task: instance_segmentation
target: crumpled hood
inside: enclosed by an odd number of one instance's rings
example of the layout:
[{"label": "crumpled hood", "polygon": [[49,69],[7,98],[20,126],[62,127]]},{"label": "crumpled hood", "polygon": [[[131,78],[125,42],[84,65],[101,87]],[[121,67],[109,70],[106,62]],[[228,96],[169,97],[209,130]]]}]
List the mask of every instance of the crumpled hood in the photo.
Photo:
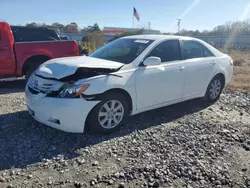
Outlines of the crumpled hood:
[{"label": "crumpled hood", "polygon": [[110,61],[91,57],[85,56],[80,56],[78,57],[70,57],[54,59],[50,60],[43,64],[36,70],[36,74],[47,78],[51,78],[60,79],[69,76],[73,74],[77,71],[78,68],[83,67],[93,69],[97,68],[110,69],[117,69],[124,65],[123,64],[118,62]]}]

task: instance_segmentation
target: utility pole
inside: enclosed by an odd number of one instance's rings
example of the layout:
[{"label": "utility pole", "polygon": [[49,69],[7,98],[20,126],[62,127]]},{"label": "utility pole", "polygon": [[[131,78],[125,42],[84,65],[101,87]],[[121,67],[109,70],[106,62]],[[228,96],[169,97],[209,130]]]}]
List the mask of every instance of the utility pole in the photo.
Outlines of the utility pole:
[{"label": "utility pole", "polygon": [[151,23],[149,21],[148,25],[148,29],[151,30]]},{"label": "utility pole", "polygon": [[178,20],[177,24],[178,28],[178,35],[180,32],[180,25],[181,19],[176,19]]}]

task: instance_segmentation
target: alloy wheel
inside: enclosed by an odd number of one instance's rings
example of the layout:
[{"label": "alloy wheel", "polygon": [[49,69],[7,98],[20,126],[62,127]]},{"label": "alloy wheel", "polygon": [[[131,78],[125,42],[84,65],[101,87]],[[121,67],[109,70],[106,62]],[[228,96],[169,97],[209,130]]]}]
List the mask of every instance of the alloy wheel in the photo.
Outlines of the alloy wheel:
[{"label": "alloy wheel", "polygon": [[98,119],[99,123],[103,128],[107,129],[111,129],[117,126],[122,120],[124,116],[124,108],[122,103],[117,100],[110,100],[103,104],[103,105],[100,109],[98,115]]},{"label": "alloy wheel", "polygon": [[215,79],[211,84],[209,91],[209,95],[211,99],[214,99],[218,97],[221,91],[222,84],[221,83],[219,79]]}]

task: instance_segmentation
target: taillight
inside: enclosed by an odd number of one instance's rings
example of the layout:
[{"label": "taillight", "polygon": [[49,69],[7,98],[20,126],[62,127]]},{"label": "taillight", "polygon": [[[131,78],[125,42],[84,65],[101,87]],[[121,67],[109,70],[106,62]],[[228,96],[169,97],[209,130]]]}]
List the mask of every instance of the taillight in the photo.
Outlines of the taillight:
[{"label": "taillight", "polygon": [[233,59],[230,59],[229,61],[230,65],[233,65]]},{"label": "taillight", "polygon": [[75,41],[74,46],[74,53],[77,57],[79,54],[79,52],[78,45]]}]

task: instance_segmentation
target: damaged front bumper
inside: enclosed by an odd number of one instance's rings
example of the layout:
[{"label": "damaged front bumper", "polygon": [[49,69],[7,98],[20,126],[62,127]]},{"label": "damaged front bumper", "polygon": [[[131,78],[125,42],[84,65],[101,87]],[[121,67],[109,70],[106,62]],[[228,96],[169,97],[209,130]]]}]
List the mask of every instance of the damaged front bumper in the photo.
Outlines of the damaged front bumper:
[{"label": "damaged front bumper", "polygon": [[82,98],[72,98],[74,99],[67,98],[60,98],[48,97],[42,93],[34,94],[30,92],[28,84],[27,83],[25,90],[26,102],[29,112],[33,117],[36,120],[41,123],[49,126],[66,132],[77,133],[83,133],[87,117],[89,113],[95,105],[99,103],[99,101],[87,101]]}]

